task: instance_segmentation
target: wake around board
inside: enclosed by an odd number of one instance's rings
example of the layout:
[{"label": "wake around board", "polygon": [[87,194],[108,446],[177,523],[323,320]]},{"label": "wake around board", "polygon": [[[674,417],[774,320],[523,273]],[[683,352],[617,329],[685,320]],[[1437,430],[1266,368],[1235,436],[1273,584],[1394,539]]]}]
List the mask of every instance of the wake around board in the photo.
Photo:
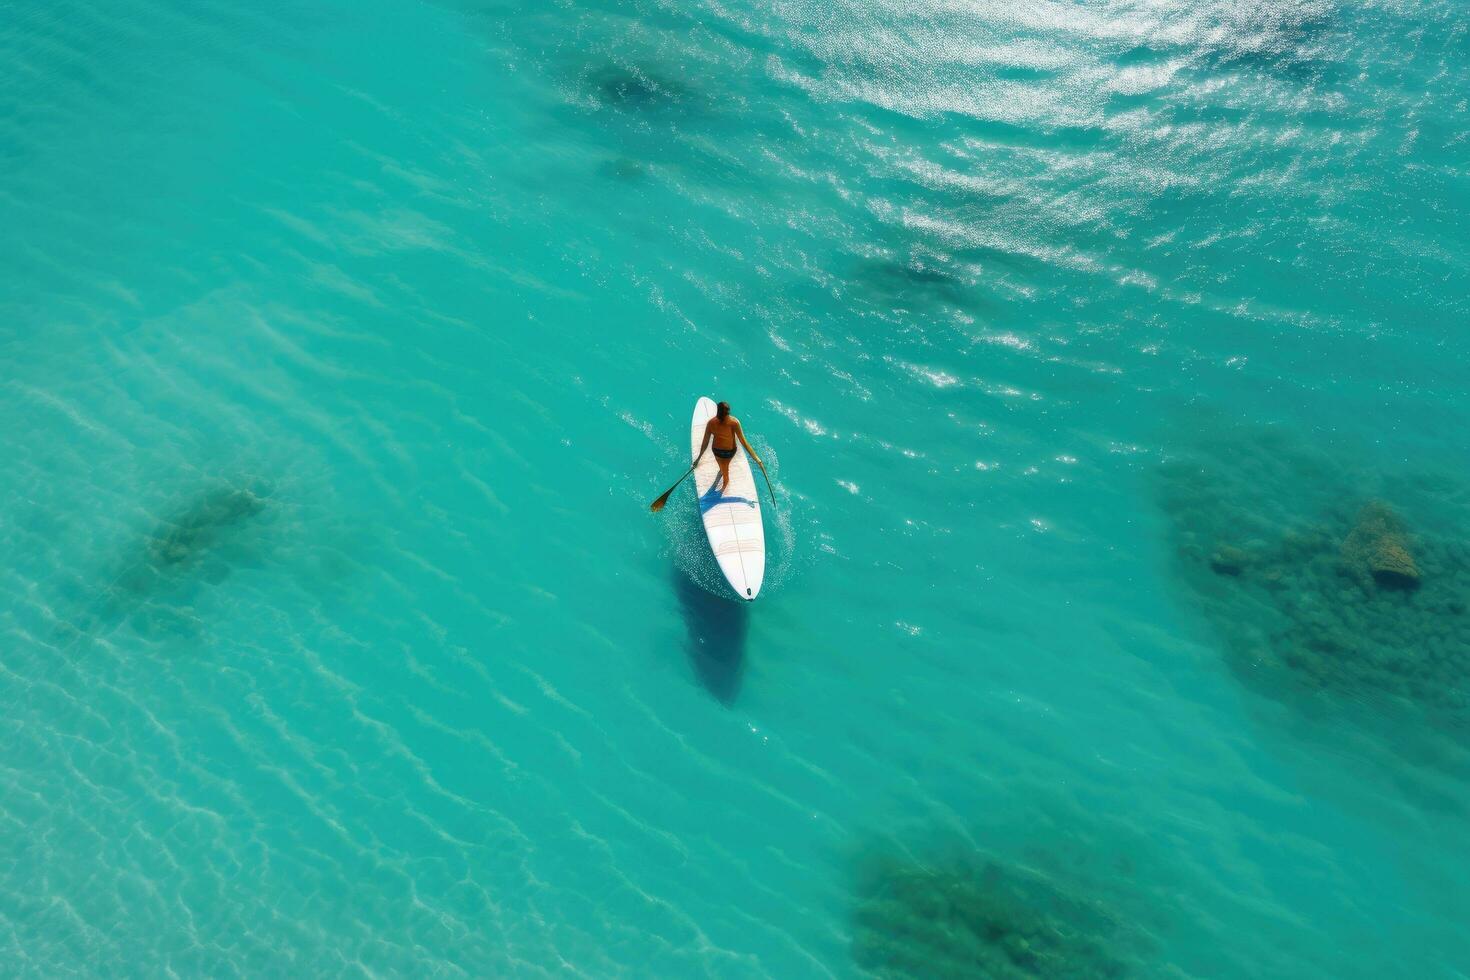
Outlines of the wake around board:
[{"label": "wake around board", "polygon": [[[704,528],[715,558],[728,582],[740,598],[751,601],[760,593],[765,567],[764,533],[758,493],[747,454],[737,443],[736,456],[729,462],[730,486],[713,489],[719,478],[719,466],[711,447],[707,448],[694,471],[694,486]],[[716,403],[707,397],[700,397],[694,409],[691,424],[691,461],[699,453],[708,420],[716,415]]]}]

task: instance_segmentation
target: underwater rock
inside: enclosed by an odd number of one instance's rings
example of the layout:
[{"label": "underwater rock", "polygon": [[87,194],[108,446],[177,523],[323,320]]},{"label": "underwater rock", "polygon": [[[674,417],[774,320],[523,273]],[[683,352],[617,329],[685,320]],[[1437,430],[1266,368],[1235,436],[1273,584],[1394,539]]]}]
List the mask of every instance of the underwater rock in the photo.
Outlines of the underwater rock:
[{"label": "underwater rock", "polygon": [[1364,585],[1374,584],[1389,588],[1412,589],[1420,585],[1420,572],[1408,548],[1404,526],[1398,516],[1385,502],[1374,500],[1365,505],[1359,513],[1355,524],[1342,544],[1341,553],[1344,567]]},{"label": "underwater rock", "polygon": [[853,956],[859,967],[885,978],[943,978],[1120,977],[1129,975],[1139,939],[1134,929],[1103,903],[1070,893],[1042,875],[1002,865],[977,855],[959,855],[933,865],[897,857],[876,858],[860,877],[854,917]]}]

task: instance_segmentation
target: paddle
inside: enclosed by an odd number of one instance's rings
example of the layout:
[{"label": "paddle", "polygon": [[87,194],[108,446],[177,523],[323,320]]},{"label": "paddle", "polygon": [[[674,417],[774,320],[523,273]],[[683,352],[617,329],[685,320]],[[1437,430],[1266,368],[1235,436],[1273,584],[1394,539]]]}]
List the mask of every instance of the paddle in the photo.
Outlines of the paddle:
[{"label": "paddle", "polygon": [[776,502],[773,490],[770,483],[769,477],[762,461],[756,456],[756,461],[762,472],[768,487],[768,492],[771,498],[773,511],[776,507]]},{"label": "paddle", "polygon": [[[657,512],[664,508],[671,494],[694,469],[698,465],[699,458],[697,457],[695,461],[691,466],[679,479],[675,484],[670,487],[658,498],[650,505],[651,512]],[[700,455],[702,458],[702,449]]]}]

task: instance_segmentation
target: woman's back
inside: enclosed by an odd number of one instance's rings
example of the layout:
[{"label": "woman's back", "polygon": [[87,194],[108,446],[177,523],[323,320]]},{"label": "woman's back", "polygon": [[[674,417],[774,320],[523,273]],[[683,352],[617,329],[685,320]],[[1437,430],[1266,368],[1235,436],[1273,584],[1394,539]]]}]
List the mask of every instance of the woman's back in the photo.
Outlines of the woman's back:
[{"label": "woman's back", "polygon": [[734,449],[737,439],[738,421],[732,414],[722,420],[717,416],[710,419],[708,423],[708,429],[713,435],[713,447],[720,449]]}]

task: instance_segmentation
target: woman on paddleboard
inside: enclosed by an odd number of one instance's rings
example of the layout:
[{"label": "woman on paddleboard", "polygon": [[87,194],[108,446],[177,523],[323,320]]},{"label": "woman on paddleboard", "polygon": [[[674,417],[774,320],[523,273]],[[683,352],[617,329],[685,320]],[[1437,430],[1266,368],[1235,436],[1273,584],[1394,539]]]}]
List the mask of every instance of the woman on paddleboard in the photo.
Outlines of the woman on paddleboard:
[{"label": "woman on paddleboard", "polygon": [[711,448],[719,466],[720,478],[719,486],[722,494],[729,486],[729,466],[737,451],[737,442],[758,465],[763,466],[759,457],[746,440],[739,420],[734,417],[727,401],[717,403],[715,416],[711,417],[706,425],[705,434],[696,463],[701,459],[706,448]]},{"label": "woman on paddleboard", "polygon": [[[737,451],[737,445],[744,447],[748,456],[760,467],[770,493],[772,506],[777,504],[763,463],[746,439],[740,422],[732,416],[728,402],[713,403],[708,397],[700,397],[691,422],[691,447],[697,439],[698,448],[694,461],[679,479],[650,504],[650,511],[659,512],[664,508],[673,492],[699,465],[707,448],[713,447],[719,470],[703,493],[718,492],[722,500],[730,485],[730,465]],[[754,501],[747,501],[754,507]]]}]

